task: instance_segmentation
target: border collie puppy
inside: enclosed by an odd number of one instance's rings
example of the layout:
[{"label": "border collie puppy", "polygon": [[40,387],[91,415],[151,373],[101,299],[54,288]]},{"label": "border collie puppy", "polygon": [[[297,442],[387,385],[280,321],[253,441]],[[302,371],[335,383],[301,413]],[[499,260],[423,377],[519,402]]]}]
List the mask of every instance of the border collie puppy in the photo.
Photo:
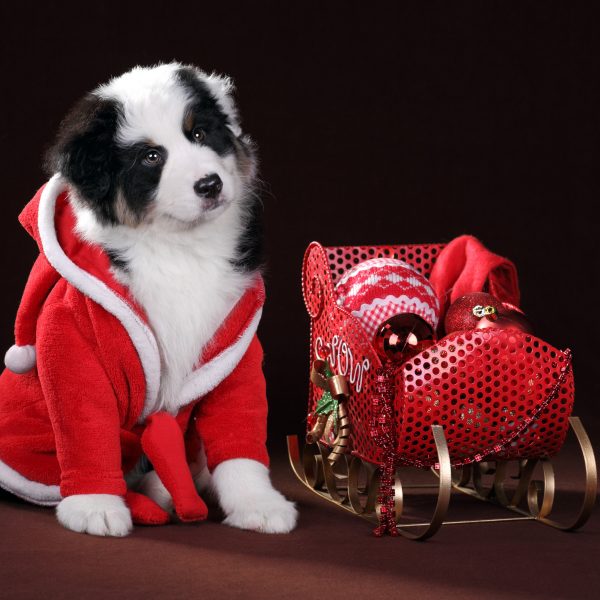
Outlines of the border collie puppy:
[{"label": "border collie puppy", "polygon": [[[199,520],[207,515],[188,491],[186,477],[201,491],[212,491],[226,515],[225,523],[235,527],[273,533],[289,532],[296,524],[297,509],[270,485],[266,448],[266,402],[261,349],[255,333],[262,307],[260,204],[255,191],[256,161],[254,143],[241,132],[231,79],[172,62],[149,68],[137,67],[86,95],[66,117],[46,162],[53,177],[21,215],[21,221],[37,240],[50,282],[36,314],[24,300],[17,316],[16,343],[6,355],[7,369],[0,380],[0,399],[31,393],[47,407],[48,430],[54,433],[58,481],[36,475],[31,456],[13,457],[0,443],[0,485],[38,504],[57,504],[57,518],[68,529],[100,535],[126,535],[134,522],[164,522],[161,511],[184,520]],[[66,370],[75,360],[81,368],[75,385]],[[37,339],[27,340],[25,332],[33,320]],[[185,455],[187,475],[175,463]],[[39,384],[19,383],[32,376]],[[134,501],[144,495],[141,508]]]}]

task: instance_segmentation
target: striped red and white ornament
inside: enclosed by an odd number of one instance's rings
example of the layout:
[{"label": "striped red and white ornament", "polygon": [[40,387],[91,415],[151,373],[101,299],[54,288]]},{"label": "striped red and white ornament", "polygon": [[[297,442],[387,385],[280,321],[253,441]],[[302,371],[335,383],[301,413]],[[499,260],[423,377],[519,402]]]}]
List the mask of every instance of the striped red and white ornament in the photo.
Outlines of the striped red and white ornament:
[{"label": "striped red and white ornament", "polygon": [[410,313],[417,315],[426,321],[434,332],[437,328],[440,312],[438,299],[428,280],[415,269],[399,259],[387,258],[376,258],[367,260],[356,265],[345,274],[336,286],[338,304],[346,309],[360,321],[369,338],[373,338],[383,323],[395,315]]}]

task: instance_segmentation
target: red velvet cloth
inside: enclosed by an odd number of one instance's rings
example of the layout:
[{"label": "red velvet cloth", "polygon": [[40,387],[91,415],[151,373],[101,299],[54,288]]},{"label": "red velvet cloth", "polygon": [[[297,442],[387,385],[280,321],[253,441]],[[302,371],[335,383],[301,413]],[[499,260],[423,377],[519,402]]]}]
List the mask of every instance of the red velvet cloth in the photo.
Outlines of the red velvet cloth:
[{"label": "red velvet cloth", "polygon": [[463,295],[474,292],[487,291],[501,301],[519,306],[520,294],[516,267],[511,261],[492,252],[473,236],[463,235],[451,241],[440,253],[430,275],[430,281],[440,301],[441,317],[442,322],[446,310],[450,304]]},{"label": "red velvet cloth", "polygon": [[151,462],[161,481],[171,495],[177,516],[184,522],[204,520],[208,515],[208,509],[196,490],[186,459],[186,453],[181,430],[173,417],[164,411],[151,415],[146,421],[146,428],[142,436],[142,447],[146,455]]},{"label": "red velvet cloth", "polygon": [[171,519],[169,513],[163,509],[153,500],[142,494],[128,490],[125,499],[130,510],[133,522],[137,524],[148,525],[163,525],[169,523]]},{"label": "red velvet cloth", "polygon": [[[47,484],[60,484],[62,495],[97,493],[126,494],[123,474],[134,466],[141,453],[140,438],[144,425],[137,423],[144,405],[145,381],[137,354],[121,324],[115,318],[61,279],[53,290],[40,315],[36,347],[38,356],[37,368],[19,376],[6,369],[0,377],[0,397],[2,401],[0,416],[0,459],[28,479]],[[200,432],[210,468],[229,458],[251,458],[268,465],[268,456],[265,448],[267,407],[264,377],[262,373],[262,349],[256,336],[234,371],[211,392],[182,410],[178,419],[183,430],[192,427],[191,433]],[[194,407],[194,419],[189,418]]]}]

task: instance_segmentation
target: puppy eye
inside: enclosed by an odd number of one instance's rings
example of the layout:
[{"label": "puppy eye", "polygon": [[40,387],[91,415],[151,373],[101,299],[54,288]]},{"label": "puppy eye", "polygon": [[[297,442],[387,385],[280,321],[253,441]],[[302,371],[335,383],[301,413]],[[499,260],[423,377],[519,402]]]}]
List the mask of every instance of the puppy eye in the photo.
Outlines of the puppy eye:
[{"label": "puppy eye", "polygon": [[197,142],[202,142],[205,138],[205,133],[203,129],[199,127],[195,127],[192,131],[192,139]]},{"label": "puppy eye", "polygon": [[145,154],[144,159],[145,164],[152,166],[156,166],[162,162],[162,157],[160,153],[156,150],[152,149]]}]

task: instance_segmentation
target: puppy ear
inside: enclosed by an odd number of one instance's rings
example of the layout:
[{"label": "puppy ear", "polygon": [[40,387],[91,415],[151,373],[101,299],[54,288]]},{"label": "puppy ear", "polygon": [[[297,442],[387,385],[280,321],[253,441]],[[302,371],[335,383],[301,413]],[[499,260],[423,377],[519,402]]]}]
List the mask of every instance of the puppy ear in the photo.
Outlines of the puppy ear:
[{"label": "puppy ear", "polygon": [[115,101],[101,98],[93,94],[88,94],[75,105],[62,122],[54,144],[46,155],[46,170],[52,173],[60,171],[65,178],[73,185],[80,194],[82,200],[94,205],[106,219],[111,219],[111,209],[118,163],[117,151],[115,138],[120,114],[119,106]]},{"label": "puppy ear", "polygon": [[234,97],[235,85],[233,81],[230,77],[213,72],[209,75],[205,75],[201,79],[204,81],[215,98],[229,118],[229,126],[235,136],[239,138],[242,134],[239,115]]}]

